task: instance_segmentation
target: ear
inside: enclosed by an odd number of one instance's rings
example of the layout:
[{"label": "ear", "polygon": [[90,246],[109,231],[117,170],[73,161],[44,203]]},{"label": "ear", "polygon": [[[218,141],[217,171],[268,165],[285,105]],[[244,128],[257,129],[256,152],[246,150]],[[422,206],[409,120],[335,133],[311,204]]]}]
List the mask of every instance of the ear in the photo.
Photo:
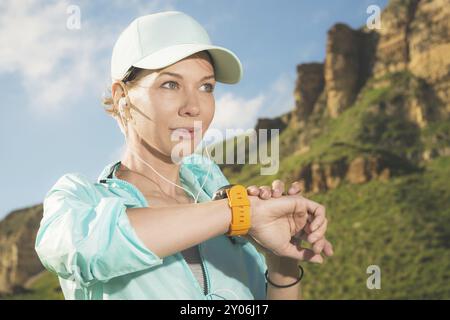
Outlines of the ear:
[{"label": "ear", "polygon": [[124,96],[124,88],[123,88],[121,83],[117,81],[114,81],[111,88],[111,92],[113,100],[115,106],[118,106],[118,102],[120,98]]},{"label": "ear", "polygon": [[[111,88],[111,92],[114,106],[117,110],[118,108],[119,101],[122,96],[124,96],[124,90],[121,83],[118,81],[114,81]],[[122,115],[118,114],[117,115],[116,120],[121,131],[126,137],[127,133],[127,125],[125,121],[125,119],[123,119]]]}]

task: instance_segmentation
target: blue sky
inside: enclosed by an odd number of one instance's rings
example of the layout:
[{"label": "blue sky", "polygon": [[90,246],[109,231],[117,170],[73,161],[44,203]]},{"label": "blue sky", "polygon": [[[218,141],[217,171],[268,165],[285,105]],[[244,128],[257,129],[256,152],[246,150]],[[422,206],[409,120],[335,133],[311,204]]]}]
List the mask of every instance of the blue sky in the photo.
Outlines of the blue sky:
[{"label": "blue sky", "polygon": [[[366,23],[368,15],[365,10],[372,4],[385,8],[387,0],[322,0],[317,1],[285,0],[272,1],[252,0],[222,0],[144,1],[132,0],[68,1],[27,1],[1,0],[0,5],[0,91],[2,99],[1,110],[0,159],[3,181],[1,192],[0,219],[12,210],[40,203],[47,192],[60,176],[69,172],[79,172],[94,180],[106,164],[120,159],[124,139],[114,120],[106,115],[101,104],[102,95],[109,84],[109,61],[113,45],[120,32],[137,16],[168,10],[178,10],[189,14],[205,27],[213,43],[230,49],[240,58],[244,69],[243,79],[236,85],[218,83],[215,90],[216,115],[212,128],[253,128],[258,117],[273,117],[291,110],[294,105],[293,94],[297,64],[324,60],[327,30],[335,23],[343,22],[356,29]],[[79,7],[81,15],[81,29],[67,29],[68,9],[72,4]]]}]

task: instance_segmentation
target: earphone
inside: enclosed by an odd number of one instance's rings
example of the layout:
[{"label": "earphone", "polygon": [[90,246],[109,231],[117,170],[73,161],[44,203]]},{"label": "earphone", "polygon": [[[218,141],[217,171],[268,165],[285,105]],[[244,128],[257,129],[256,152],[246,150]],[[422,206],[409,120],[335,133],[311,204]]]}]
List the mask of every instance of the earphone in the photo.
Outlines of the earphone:
[{"label": "earphone", "polygon": [[119,100],[118,105],[119,103],[119,110],[120,114],[124,116],[125,110],[124,110],[127,105],[127,103],[125,97],[121,97]]},{"label": "earphone", "polygon": [[[210,161],[207,174],[201,186],[199,191],[196,196],[191,192],[185,188],[174,183],[164,177],[160,174],[148,163],[144,160],[133,150],[131,146],[129,147],[129,151],[139,160],[145,164],[149,167],[160,177],[169,183],[175,186],[184,190],[191,195],[194,199],[194,203],[197,203],[200,193],[208,178],[212,164],[212,161],[206,145],[205,144],[205,149],[207,154]],[[128,138],[127,123],[122,119],[131,120],[131,116],[128,110],[130,117],[127,118],[125,115],[126,114],[125,109],[127,106],[127,102],[125,97],[121,97],[118,102],[119,108],[119,114],[123,127],[122,133]]]}]

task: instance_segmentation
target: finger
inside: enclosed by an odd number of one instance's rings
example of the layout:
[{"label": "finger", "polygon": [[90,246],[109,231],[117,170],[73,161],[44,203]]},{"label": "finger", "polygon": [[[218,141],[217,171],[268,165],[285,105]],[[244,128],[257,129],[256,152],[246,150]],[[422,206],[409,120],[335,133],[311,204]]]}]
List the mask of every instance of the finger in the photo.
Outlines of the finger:
[{"label": "finger", "polygon": [[285,187],[284,182],[278,179],[272,182],[272,197],[278,198],[276,197],[281,197],[285,189]]},{"label": "finger", "polygon": [[289,195],[296,194],[300,192],[302,192],[302,187],[300,181],[296,181],[292,183],[288,191],[288,193]]},{"label": "finger", "polygon": [[310,234],[308,235],[307,240],[309,243],[313,243],[322,238],[324,238],[326,230],[327,230],[327,220],[325,220],[325,222],[317,229]]},{"label": "finger", "polygon": [[307,261],[315,263],[323,263],[323,257],[319,254],[320,255],[313,253],[315,252],[310,249],[302,248],[298,249],[296,245],[291,244],[280,254],[279,255],[292,258],[301,261]]},{"label": "finger", "polygon": [[[306,206],[306,208],[309,214],[311,214],[314,218],[311,224],[311,230],[313,231],[317,229],[322,224],[321,222],[321,218],[319,217],[325,217],[326,215],[326,208],[322,205],[309,199],[302,197],[302,199],[304,202]],[[314,222],[315,219],[318,219],[317,222]]]},{"label": "finger", "polygon": [[327,218],[323,215],[319,214],[321,215],[319,215],[312,217],[312,219],[310,223],[310,230],[313,232],[322,226],[323,224],[327,222]]},{"label": "finger", "polygon": [[293,217],[295,229],[298,232],[303,231],[306,225],[307,221],[307,215],[303,212],[299,212],[301,213],[294,213]]},{"label": "finger", "polygon": [[320,239],[313,244],[312,249],[316,254],[320,254],[324,249],[326,243],[326,239],[325,238],[321,238],[323,239]]},{"label": "finger", "polygon": [[260,191],[260,189],[255,185],[254,185],[247,187],[247,189],[248,195],[257,196],[259,195]]},{"label": "finger", "polygon": [[324,252],[326,256],[332,256],[334,253],[332,244],[327,240],[325,238],[325,243],[323,251]]},{"label": "finger", "polygon": [[320,254],[316,254],[313,250],[304,248],[301,248],[300,250],[296,248],[297,252],[299,252],[299,256],[300,256],[299,260],[302,261],[308,261],[314,263],[323,263],[323,258]]},{"label": "finger", "polygon": [[270,198],[271,198],[272,194],[271,187],[267,186],[261,186],[260,188],[259,186],[260,192],[259,197],[266,200]]}]

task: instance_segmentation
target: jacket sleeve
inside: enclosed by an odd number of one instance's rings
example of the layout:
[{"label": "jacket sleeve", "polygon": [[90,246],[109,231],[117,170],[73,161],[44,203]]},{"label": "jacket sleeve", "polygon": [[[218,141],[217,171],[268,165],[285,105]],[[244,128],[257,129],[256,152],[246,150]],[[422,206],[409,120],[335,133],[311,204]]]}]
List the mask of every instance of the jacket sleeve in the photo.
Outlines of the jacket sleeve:
[{"label": "jacket sleeve", "polygon": [[61,177],[46,195],[43,204],[44,212],[35,242],[35,249],[41,261],[46,268],[65,279],[72,279],[81,285],[87,286],[98,281],[104,282],[114,277],[146,269],[162,264],[163,260],[145,246],[138,237],[128,219],[124,200],[118,197],[104,197],[88,179],[80,174],[70,173]]}]

